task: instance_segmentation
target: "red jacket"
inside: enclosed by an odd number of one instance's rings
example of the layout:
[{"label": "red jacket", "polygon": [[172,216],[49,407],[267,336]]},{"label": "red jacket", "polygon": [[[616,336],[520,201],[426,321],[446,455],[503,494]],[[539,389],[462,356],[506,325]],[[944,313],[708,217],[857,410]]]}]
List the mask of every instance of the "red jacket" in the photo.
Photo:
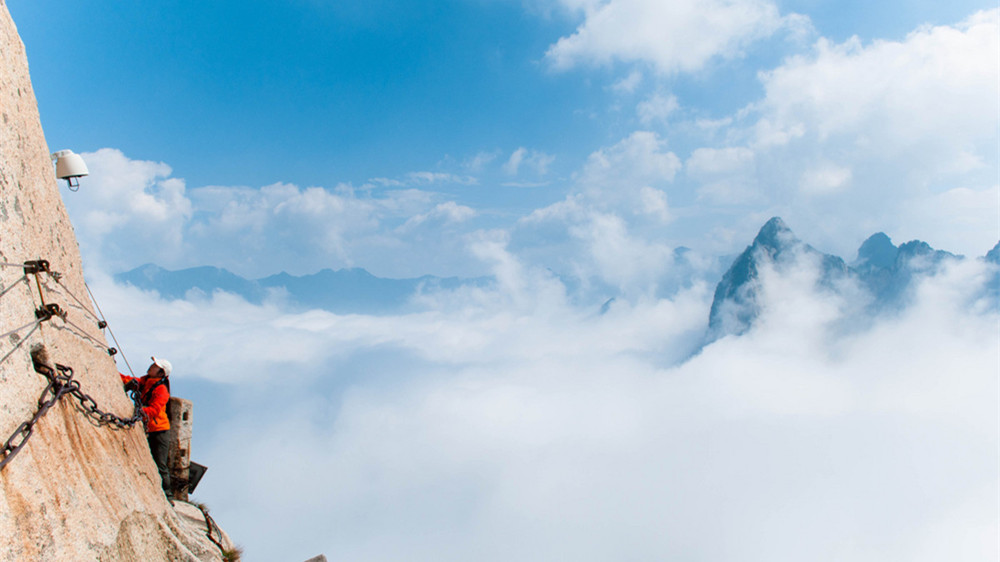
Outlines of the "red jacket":
[{"label": "red jacket", "polygon": [[167,384],[158,384],[163,378],[152,378],[147,375],[139,378],[119,374],[124,385],[134,381],[138,383],[140,401],[144,405],[142,409],[146,417],[146,429],[147,433],[166,430],[170,429],[169,419],[166,410],[166,406],[169,400],[170,394]]}]

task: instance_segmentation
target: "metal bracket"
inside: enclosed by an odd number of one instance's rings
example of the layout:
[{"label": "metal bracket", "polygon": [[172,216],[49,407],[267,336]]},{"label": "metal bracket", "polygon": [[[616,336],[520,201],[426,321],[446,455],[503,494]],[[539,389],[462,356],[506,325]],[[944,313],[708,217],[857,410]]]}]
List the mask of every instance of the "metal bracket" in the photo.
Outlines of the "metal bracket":
[{"label": "metal bracket", "polygon": [[43,272],[51,272],[49,262],[46,260],[40,259],[38,260],[31,260],[24,262],[24,272],[26,275],[31,274],[35,274]]},{"label": "metal bracket", "polygon": [[61,318],[65,321],[67,314],[58,304],[47,304],[35,310],[36,317],[39,321],[43,322],[51,319],[53,316],[57,316]]}]

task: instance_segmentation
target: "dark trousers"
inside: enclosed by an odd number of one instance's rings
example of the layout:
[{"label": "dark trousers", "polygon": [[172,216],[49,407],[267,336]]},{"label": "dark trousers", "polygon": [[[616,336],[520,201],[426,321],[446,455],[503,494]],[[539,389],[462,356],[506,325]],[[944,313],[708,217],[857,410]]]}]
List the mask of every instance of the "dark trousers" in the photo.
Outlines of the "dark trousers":
[{"label": "dark trousers", "polygon": [[169,445],[168,430],[147,433],[147,438],[151,453],[161,478],[161,484],[164,491],[168,495],[172,492],[171,487],[171,481],[168,463]]}]

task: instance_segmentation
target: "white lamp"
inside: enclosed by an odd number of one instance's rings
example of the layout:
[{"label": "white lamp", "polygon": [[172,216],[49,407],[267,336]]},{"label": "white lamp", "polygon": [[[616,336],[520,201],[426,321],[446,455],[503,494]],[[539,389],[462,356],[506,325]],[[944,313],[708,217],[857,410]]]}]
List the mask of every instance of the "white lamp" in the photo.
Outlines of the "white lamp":
[{"label": "white lamp", "polygon": [[52,154],[51,158],[56,161],[56,176],[60,179],[65,179],[71,190],[76,191],[79,187],[78,178],[89,175],[89,171],[85,163],[81,157],[70,150],[61,150]]}]

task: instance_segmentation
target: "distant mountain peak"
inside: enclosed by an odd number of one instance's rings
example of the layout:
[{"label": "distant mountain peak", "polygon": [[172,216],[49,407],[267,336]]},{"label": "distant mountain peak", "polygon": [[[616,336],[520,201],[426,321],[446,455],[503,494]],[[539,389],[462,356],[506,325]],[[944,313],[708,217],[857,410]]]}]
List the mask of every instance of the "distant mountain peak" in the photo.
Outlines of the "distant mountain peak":
[{"label": "distant mountain peak", "polygon": [[841,258],[823,253],[798,239],[792,231],[780,217],[772,217],[761,228],[751,244],[735,260],[716,287],[709,319],[709,341],[714,340],[726,334],[741,334],[748,330],[761,311],[758,295],[758,280],[762,263],[770,263],[781,267],[795,261],[796,256],[803,254],[818,257],[822,268],[818,285],[826,287],[832,286],[835,280],[847,275],[847,267]]},{"label": "distant mountain peak", "polygon": [[878,232],[866,239],[859,248],[856,263],[861,264],[868,264],[874,266],[886,268],[892,266],[896,261],[899,250],[891,241],[890,237],[882,232]]},{"label": "distant mountain peak", "polygon": [[996,264],[1000,264],[1000,242],[998,242],[985,256],[986,261]]},{"label": "distant mountain peak", "polygon": [[766,222],[759,231],[753,242],[754,246],[770,248],[770,249],[779,250],[798,241],[794,234],[791,230],[780,217],[775,216]]}]

